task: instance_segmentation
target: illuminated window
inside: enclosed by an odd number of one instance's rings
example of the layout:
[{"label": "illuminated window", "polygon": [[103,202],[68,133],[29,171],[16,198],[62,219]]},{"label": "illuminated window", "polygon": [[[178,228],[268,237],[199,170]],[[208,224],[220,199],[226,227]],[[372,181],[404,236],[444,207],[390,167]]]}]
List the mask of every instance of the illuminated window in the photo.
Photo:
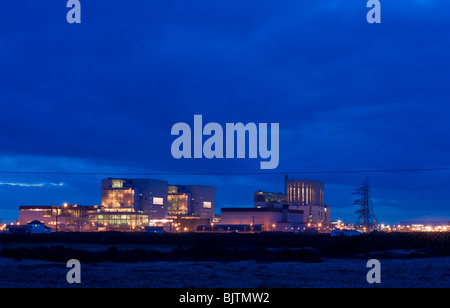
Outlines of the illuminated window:
[{"label": "illuminated window", "polygon": [[190,201],[189,194],[182,193],[180,194],[169,194],[168,197],[167,201],[168,209],[168,214],[171,215],[184,215],[188,214],[189,202]]},{"label": "illuminated window", "polygon": [[169,194],[173,194],[178,193],[178,188],[179,187],[170,185],[169,187],[168,185],[168,192]]},{"label": "illuminated window", "polygon": [[127,189],[120,189],[108,190],[102,191],[102,208],[106,211],[134,211],[134,191],[131,187]]},{"label": "illuminated window", "polygon": [[123,181],[121,180],[113,180],[112,183],[112,188],[123,188]]},{"label": "illuminated window", "polygon": [[163,200],[164,202],[163,198],[155,197],[153,197],[153,204],[156,205],[162,205],[164,204]]},{"label": "illuminated window", "polygon": [[204,201],[203,204],[203,208],[211,208],[212,207],[212,203],[210,202]]}]

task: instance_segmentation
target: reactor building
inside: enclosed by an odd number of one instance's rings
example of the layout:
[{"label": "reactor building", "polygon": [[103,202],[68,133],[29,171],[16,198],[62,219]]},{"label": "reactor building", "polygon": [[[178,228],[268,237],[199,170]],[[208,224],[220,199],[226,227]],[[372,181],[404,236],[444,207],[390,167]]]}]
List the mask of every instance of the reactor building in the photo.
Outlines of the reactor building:
[{"label": "reactor building", "polygon": [[260,190],[254,193],[254,207],[242,208],[221,208],[220,224],[213,226],[214,230],[224,231],[229,230],[247,230],[257,228],[263,231],[278,231],[289,232],[301,230],[310,227],[326,227],[330,225],[330,208],[324,204],[324,183],[319,181],[309,180],[290,179],[285,175],[285,193],[264,192]]}]

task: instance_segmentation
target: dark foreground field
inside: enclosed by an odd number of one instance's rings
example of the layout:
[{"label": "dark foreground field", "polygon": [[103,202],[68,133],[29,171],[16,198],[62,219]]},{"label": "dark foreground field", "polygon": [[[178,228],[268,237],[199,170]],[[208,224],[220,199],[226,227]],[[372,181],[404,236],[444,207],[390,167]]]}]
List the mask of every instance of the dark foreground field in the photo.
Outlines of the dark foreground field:
[{"label": "dark foreground field", "polygon": [[62,288],[66,287],[125,288],[311,288],[371,288],[375,287],[388,288],[450,288],[450,257],[434,257],[423,259],[387,259],[381,260],[381,284],[375,285],[367,283],[366,278],[367,271],[366,264],[367,260],[359,259],[324,259],[322,263],[284,262],[266,262],[246,261],[234,262],[188,261],[164,262],[116,263],[91,263],[81,264],[81,284],[77,285],[68,284],[66,280],[67,269],[65,263],[26,260],[18,261],[7,258],[0,258],[0,288],[17,287]]},{"label": "dark foreground field", "polygon": [[171,234],[109,233],[63,233],[43,235],[18,235],[0,234],[0,287],[71,287],[66,281],[66,262],[70,259],[78,259],[82,265],[82,287],[193,287],[197,288],[214,287],[370,287],[366,280],[366,263],[368,259],[380,259],[382,267],[382,287],[450,287],[450,245],[447,233],[396,233],[371,235],[349,238],[333,238],[325,234],[314,235],[271,233],[251,234],[195,233]]},{"label": "dark foreground field", "polygon": [[450,239],[448,233],[391,233],[369,234],[356,237],[331,237],[327,234],[303,234],[269,233],[242,234],[232,233],[184,233],[176,234],[170,233],[160,234],[104,232],[106,233],[59,233],[35,235],[22,235],[0,234],[0,257],[62,262],[74,258],[87,263],[117,262],[190,261],[216,261],[225,262],[250,260],[261,261],[298,261],[312,263],[320,263],[323,258],[360,258],[375,257],[379,259],[402,258],[420,258],[450,256]]}]

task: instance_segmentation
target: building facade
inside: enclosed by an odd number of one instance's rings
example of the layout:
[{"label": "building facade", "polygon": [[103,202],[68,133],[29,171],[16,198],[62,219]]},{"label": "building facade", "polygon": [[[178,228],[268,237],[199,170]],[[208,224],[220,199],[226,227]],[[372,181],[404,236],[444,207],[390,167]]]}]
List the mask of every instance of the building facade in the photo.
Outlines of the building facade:
[{"label": "building facade", "polygon": [[201,219],[208,219],[213,222],[215,211],[215,192],[214,187],[201,185],[168,185],[168,193],[167,197],[168,203],[167,217],[173,218],[186,217],[197,217]]},{"label": "building facade", "polygon": [[283,193],[278,193],[264,192],[260,190],[254,193],[254,206],[257,208],[282,208],[282,205],[286,203],[286,195]]},{"label": "building facade", "polygon": [[304,214],[302,210],[298,209],[291,209],[286,205],[281,208],[221,208],[221,216],[220,225],[262,225],[262,231],[278,231],[291,232],[298,231],[304,227]]},{"label": "building facade", "polygon": [[61,213],[61,206],[53,206],[49,205],[45,206],[41,206],[37,205],[38,206],[19,206],[19,225],[25,225],[32,221],[36,220],[40,221],[46,225],[55,225],[56,219]]},{"label": "building facade", "polygon": [[139,231],[143,231],[145,227],[149,225],[149,216],[146,214],[138,212],[98,212],[89,215],[89,222],[91,229],[99,231]]},{"label": "building facade", "polygon": [[304,180],[293,179],[289,179],[287,175],[285,177],[285,185],[286,201],[291,209],[302,209],[304,213],[304,222],[312,225],[316,225],[328,226],[330,223],[330,208],[324,204],[324,183],[318,181],[303,179]]},{"label": "building facade", "polygon": [[160,219],[165,218],[167,210],[167,192],[168,186],[166,181],[147,179],[115,179],[109,178],[102,180],[101,195],[101,210],[104,212],[111,212],[130,213],[141,212],[147,214],[150,219]]},{"label": "building facade", "polygon": [[165,181],[149,179],[127,179],[110,178],[102,180],[101,199],[101,211],[90,216],[90,224],[99,230],[142,230],[147,226],[152,226],[162,221],[166,221],[163,225],[169,225],[171,229],[193,230],[197,224],[204,223],[206,218],[211,221],[214,217],[214,187],[197,185],[170,185]]},{"label": "building facade", "polygon": [[285,180],[286,196],[286,200],[290,207],[311,206],[324,206],[324,183],[322,182],[310,180],[302,180],[290,179],[286,176]]},{"label": "building facade", "polygon": [[25,225],[34,220],[39,221],[57,231],[85,231],[89,230],[89,215],[95,213],[99,210],[99,206],[94,206],[76,205],[64,203],[63,205],[59,206],[19,206],[19,225]]}]

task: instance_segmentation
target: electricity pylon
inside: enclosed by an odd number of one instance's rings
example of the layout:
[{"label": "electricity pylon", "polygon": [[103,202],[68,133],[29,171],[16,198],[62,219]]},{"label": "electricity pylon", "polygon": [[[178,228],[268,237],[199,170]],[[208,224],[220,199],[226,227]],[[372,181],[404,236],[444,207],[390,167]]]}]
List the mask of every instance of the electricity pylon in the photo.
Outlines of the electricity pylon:
[{"label": "electricity pylon", "polygon": [[360,198],[356,199],[354,202],[355,205],[359,205],[360,209],[355,212],[358,216],[358,220],[357,224],[366,229],[367,230],[372,230],[377,228],[377,222],[376,218],[374,214],[372,203],[369,182],[369,178],[367,177],[364,182],[362,187],[355,189],[354,194],[360,195]]}]

